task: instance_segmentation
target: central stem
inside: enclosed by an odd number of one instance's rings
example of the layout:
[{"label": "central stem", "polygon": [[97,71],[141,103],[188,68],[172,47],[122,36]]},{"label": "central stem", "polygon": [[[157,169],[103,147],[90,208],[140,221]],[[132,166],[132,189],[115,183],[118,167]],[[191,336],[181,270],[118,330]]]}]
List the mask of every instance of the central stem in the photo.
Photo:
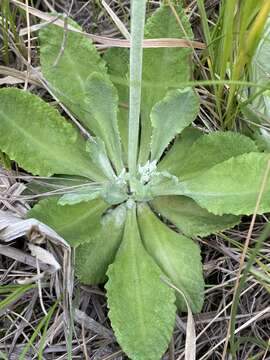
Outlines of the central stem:
[{"label": "central stem", "polygon": [[128,164],[131,177],[131,188],[132,186],[132,180],[136,175],[138,150],[139,130],[140,116],[141,94],[142,70],[143,47],[142,49],[144,33],[145,14],[146,8],[146,0],[132,0],[131,15],[131,40],[130,63],[130,88],[129,111],[129,126],[128,149]]}]

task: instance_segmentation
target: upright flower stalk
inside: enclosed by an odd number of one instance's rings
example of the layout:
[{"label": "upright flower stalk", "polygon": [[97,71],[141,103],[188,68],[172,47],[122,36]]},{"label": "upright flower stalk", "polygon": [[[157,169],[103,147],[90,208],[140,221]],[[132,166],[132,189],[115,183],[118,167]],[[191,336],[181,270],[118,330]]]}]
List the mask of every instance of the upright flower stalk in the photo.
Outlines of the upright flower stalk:
[{"label": "upright flower stalk", "polygon": [[142,70],[143,47],[142,47],[144,35],[144,30],[146,6],[146,0],[132,0],[131,17],[131,40],[130,63],[130,89],[129,112],[129,127],[128,150],[128,165],[131,178],[136,175],[137,162],[138,148],[139,130],[140,116],[141,94]]}]

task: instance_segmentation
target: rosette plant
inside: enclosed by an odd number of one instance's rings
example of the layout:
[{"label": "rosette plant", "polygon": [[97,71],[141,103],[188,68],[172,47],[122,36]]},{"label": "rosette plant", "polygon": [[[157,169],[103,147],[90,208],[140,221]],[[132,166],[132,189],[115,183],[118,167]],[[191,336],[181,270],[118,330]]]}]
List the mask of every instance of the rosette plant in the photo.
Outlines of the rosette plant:
[{"label": "rosette plant", "polygon": [[[203,304],[204,285],[200,249],[194,238],[206,235],[232,227],[239,222],[241,214],[252,214],[270,154],[260,153],[251,139],[233,132],[216,132],[205,135],[192,125],[199,111],[199,98],[193,88],[182,86],[190,80],[191,68],[191,48],[162,48],[142,50],[142,38],[192,38],[192,31],[180,5],[174,5],[177,17],[168,5],[162,5],[147,21],[144,29],[145,1],[132,1],[131,49],[110,48],[102,57],[89,40],[73,28],[80,29],[72,20],[68,31],[53,23],[46,24],[39,33],[41,66],[42,73],[53,93],[81,123],[90,135],[85,136],[54,108],[34,94],[14,88],[2,89],[0,93],[0,148],[23,169],[34,175],[45,177],[75,179],[77,185],[68,187],[63,195],[51,196],[38,202],[27,216],[36,218],[52,227],[75,248],[75,272],[80,281],[87,284],[106,284],[110,320],[119,344],[131,359],[144,360],[159,359],[166,350],[173,332],[176,310],[186,311],[188,305],[193,312],[200,312]],[[259,206],[259,214],[270,210],[269,181]]]}]

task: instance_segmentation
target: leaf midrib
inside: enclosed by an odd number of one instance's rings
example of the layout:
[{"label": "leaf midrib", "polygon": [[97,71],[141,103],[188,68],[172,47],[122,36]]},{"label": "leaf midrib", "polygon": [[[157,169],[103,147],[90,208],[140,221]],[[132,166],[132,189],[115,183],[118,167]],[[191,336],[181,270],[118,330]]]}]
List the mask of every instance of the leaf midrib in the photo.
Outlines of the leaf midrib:
[{"label": "leaf midrib", "polygon": [[[137,237],[137,239],[132,238],[131,244],[132,248],[132,252],[134,255],[134,259],[135,259],[132,272],[133,271],[135,275],[135,284],[139,284],[138,288],[135,285],[135,293],[136,303],[138,304],[142,304],[142,306],[136,306],[136,307],[139,312],[139,316],[137,317],[139,320],[140,326],[140,333],[143,334],[141,338],[145,338],[146,334],[145,329],[145,324],[142,307],[143,309],[144,307],[144,298],[141,294],[140,290],[141,286],[141,282],[139,274],[140,270],[140,264],[138,263],[139,259],[137,250],[142,250],[139,252],[142,252],[143,248],[140,241],[138,244],[138,240],[141,241],[138,229],[136,229]],[[144,254],[145,257],[148,254]]]},{"label": "leaf midrib", "polygon": [[[24,137],[30,139],[31,142],[35,144],[45,152],[49,153],[52,157],[52,158],[56,160],[56,161],[54,162],[59,163],[57,156],[55,156],[55,151],[52,151],[52,147],[50,146],[45,146],[42,142],[38,141],[38,138],[34,136],[29,132],[25,131],[25,129],[16,122],[8,120],[6,115],[1,111],[0,112],[3,117],[4,117],[5,121],[7,124],[7,128],[9,127],[9,123],[13,124],[14,125],[14,129],[19,131]],[[51,168],[51,167],[46,164],[47,169]],[[62,158],[61,161],[61,162],[65,162]]]},{"label": "leaf midrib", "polygon": [[[98,204],[94,207],[92,207],[81,216],[77,217],[74,218],[74,221],[67,223],[69,224],[64,225],[61,227],[59,227],[59,231],[64,232],[70,229],[70,228],[74,228],[79,224],[82,222],[82,223],[92,215],[93,215],[93,212],[101,211],[102,207],[102,204]],[[105,204],[104,207],[105,209]],[[90,234],[85,234],[88,235]],[[101,223],[100,224],[101,226]]]}]

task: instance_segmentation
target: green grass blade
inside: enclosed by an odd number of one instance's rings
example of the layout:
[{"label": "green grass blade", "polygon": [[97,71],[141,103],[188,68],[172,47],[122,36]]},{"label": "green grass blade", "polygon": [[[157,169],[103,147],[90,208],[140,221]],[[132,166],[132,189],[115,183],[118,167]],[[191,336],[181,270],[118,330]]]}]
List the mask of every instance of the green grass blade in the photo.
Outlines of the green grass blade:
[{"label": "green grass blade", "polygon": [[200,14],[203,31],[204,36],[206,41],[207,49],[210,55],[212,61],[214,58],[214,54],[212,45],[211,34],[207,16],[204,3],[204,0],[197,0],[197,4],[199,11]]},{"label": "green grass blade", "polygon": [[[29,290],[35,288],[35,286],[33,285],[28,285],[26,286],[22,285],[24,286],[19,286],[18,288],[11,292],[12,293],[5,298],[5,299],[0,302],[0,310],[6,308],[9,304],[14,302]],[[0,290],[0,292],[4,293],[4,291]],[[7,290],[6,288],[5,290]]]},{"label": "green grass blade", "polygon": [[[223,1],[224,10],[222,30],[222,34],[223,38],[219,43],[219,51],[218,49],[219,55],[218,69],[217,69],[220,79],[224,79],[226,74],[228,63],[232,57],[233,45],[233,34],[232,30],[234,26],[234,13],[237,2],[237,0],[233,0],[229,1]],[[223,87],[219,87],[218,96],[221,99],[222,91]]]},{"label": "green grass blade", "polygon": [[8,360],[8,358],[6,354],[4,354],[1,350],[0,352],[0,359],[3,360]]},{"label": "green grass blade", "polygon": [[50,321],[55,309],[59,302],[60,301],[56,301],[54,305],[52,306],[47,315],[45,321],[43,332],[40,342],[39,347],[38,356],[38,360],[43,360],[43,358],[42,354],[44,350],[46,338],[47,331]]},{"label": "green grass blade", "polygon": [[50,309],[47,315],[42,318],[42,319],[37,326],[31,337],[21,353],[18,359],[19,360],[24,360],[27,353],[31,346],[33,346],[34,341],[43,327],[44,327],[44,331],[41,340],[40,348],[38,353],[39,357],[38,360],[42,359],[42,353],[44,348],[46,335],[46,331],[50,320],[59,301],[56,301],[55,303]]}]

